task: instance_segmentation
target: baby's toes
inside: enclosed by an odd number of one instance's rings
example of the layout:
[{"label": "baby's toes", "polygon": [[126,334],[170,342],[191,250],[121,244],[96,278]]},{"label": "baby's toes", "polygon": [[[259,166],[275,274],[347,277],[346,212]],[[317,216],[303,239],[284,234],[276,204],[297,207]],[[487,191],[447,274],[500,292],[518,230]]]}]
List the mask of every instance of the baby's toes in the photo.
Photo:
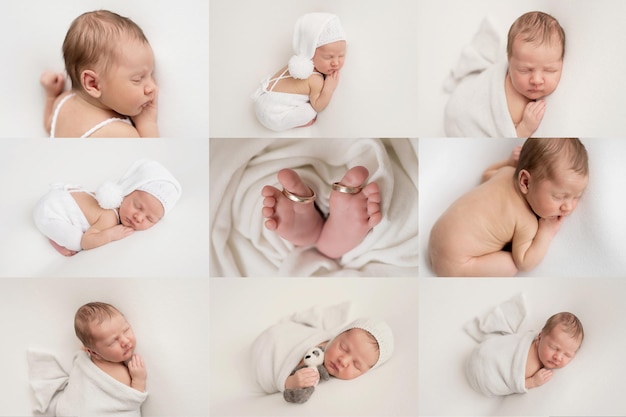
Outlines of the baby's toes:
[{"label": "baby's toes", "polygon": [[370,215],[368,222],[368,226],[371,228],[375,227],[377,225],[381,222],[382,218],[382,213],[379,211],[377,211]]},{"label": "baby's toes", "polygon": [[377,183],[373,182],[366,186],[362,189],[362,193],[366,196],[369,202],[371,202],[380,203],[381,199],[379,188]]}]

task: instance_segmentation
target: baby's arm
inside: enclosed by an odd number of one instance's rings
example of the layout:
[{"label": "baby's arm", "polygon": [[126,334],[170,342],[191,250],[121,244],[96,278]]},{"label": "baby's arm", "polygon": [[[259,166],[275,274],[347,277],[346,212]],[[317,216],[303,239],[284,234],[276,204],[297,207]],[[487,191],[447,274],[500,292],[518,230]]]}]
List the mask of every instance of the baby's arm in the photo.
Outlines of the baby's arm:
[{"label": "baby's arm", "polygon": [[311,91],[309,96],[310,102],[316,112],[320,112],[324,110],[331,100],[339,80],[339,71],[336,71],[331,74],[327,75],[325,79],[324,79],[318,75],[314,74],[309,77],[309,84]]},{"label": "baby's arm", "polygon": [[550,380],[554,371],[543,368],[541,368],[534,374],[532,376],[525,379],[525,388],[529,389],[541,386]]},{"label": "baby's arm", "polygon": [[111,210],[106,210],[100,217],[83,235],[81,241],[81,247],[85,250],[87,250],[102,246],[113,241],[119,240],[131,235],[134,231],[132,228],[117,224],[117,219],[115,215]]},{"label": "baby's arm", "polygon": [[305,367],[298,370],[287,378],[285,384],[285,389],[293,389],[309,387],[313,386],[319,382],[320,375],[317,369]]},{"label": "baby's arm", "polygon": [[520,271],[527,271],[538,265],[543,259],[553,238],[559,230],[563,217],[556,219],[539,219],[537,228],[535,233],[534,225],[527,225],[517,226],[514,233],[512,245],[512,254],[515,264]]},{"label": "baby's arm", "polygon": [[131,377],[131,387],[141,392],[145,392],[146,381],[147,377],[147,372],[142,358],[138,355],[134,354],[132,358],[128,363],[128,367],[129,373]]},{"label": "baby's arm", "polygon": [[41,85],[43,86],[46,94],[46,101],[44,111],[44,128],[49,135],[50,133],[55,101],[63,91],[65,84],[65,78],[63,73],[55,73],[47,71],[41,74],[40,81]]},{"label": "baby's arm", "polygon": [[522,119],[516,127],[517,136],[521,138],[527,138],[533,135],[543,118],[546,107],[545,100],[541,99],[540,100],[528,102],[525,108]]},{"label": "baby's arm", "polygon": [[487,181],[500,169],[507,166],[517,167],[522,146],[520,145],[513,150],[509,158],[496,163],[488,167],[484,172],[481,179],[481,183]]}]

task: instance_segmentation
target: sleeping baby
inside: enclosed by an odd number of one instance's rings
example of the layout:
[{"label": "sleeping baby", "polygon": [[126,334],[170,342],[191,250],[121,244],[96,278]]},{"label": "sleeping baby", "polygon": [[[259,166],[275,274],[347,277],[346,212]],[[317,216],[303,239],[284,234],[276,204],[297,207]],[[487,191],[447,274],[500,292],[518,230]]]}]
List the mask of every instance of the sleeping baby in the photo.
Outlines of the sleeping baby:
[{"label": "sleeping baby", "polygon": [[161,220],[173,207],[180,197],[181,187],[179,183],[167,169],[155,161],[143,159],[135,162],[117,183],[105,182],[94,194],[80,187],[67,184],[53,184],[50,191],[39,201],[34,211],[34,221],[39,230],[46,236],[53,247],[64,256],[72,256],[82,250],[92,249],[129,236],[135,231],[149,229]]},{"label": "sleeping baby", "polygon": [[338,84],[340,71],[343,65],[346,48],[345,35],[338,16],[327,13],[310,13],[298,18],[293,35],[293,46],[295,55],[290,58],[288,65],[280,69],[273,77],[265,79],[254,96],[257,118],[264,127],[276,131],[282,131],[298,127],[308,126],[314,123],[317,117],[317,113],[323,111],[328,105]]},{"label": "sleeping baby", "polygon": [[136,341],[132,328],[122,313],[110,304],[99,302],[93,302],[81,306],[75,314],[74,327],[77,336],[83,344],[83,351],[78,352],[75,356],[72,369],[69,375],[60,367],[55,357],[49,354],[30,350],[28,354],[31,382],[40,412],[48,411],[60,416],[80,415],[99,416],[141,416],[141,406],[147,397],[146,386],[147,372],[142,358],[135,353]]},{"label": "sleeping baby", "polygon": [[73,21],[66,35],[63,45],[65,67],[73,88],[64,93],[65,73],[43,72],[40,81],[46,92],[46,103],[44,113],[44,127],[51,137],[158,137],[157,116],[157,100],[158,88],[153,77],[154,57],[149,43],[142,30],[130,19],[106,10],[100,10],[82,14]]},{"label": "sleeping baby", "polygon": [[441,216],[432,228],[429,243],[429,259],[434,272],[439,276],[514,276],[519,271],[529,271],[541,262],[564,219],[574,211],[588,183],[588,159],[585,147],[578,139],[554,138],[526,139],[523,148],[514,150],[509,159],[493,165],[484,172],[482,184],[456,200]]},{"label": "sleeping baby", "polygon": [[561,312],[550,317],[541,331],[509,332],[499,328],[490,335],[487,335],[473,351],[466,365],[466,375],[470,384],[476,391],[488,396],[499,396],[517,393],[526,393],[529,389],[541,386],[552,379],[554,370],[563,368],[573,360],[579,349],[584,337],[583,327],[580,321],[573,313]]},{"label": "sleeping baby", "polygon": [[[554,92],[560,82],[565,48],[565,32],[554,17],[542,12],[529,12],[519,17],[510,28],[508,35],[507,50],[507,62],[501,64],[482,61],[488,53],[478,50],[474,53],[465,53],[460,63],[455,82],[459,85],[449,89],[453,90],[445,110],[445,127],[447,136],[464,137],[529,137],[536,131],[545,113],[546,105],[544,98]],[[482,40],[498,36],[493,34],[493,29],[484,27],[475,39]],[[479,56],[480,62],[472,64],[462,60]],[[483,67],[479,72],[475,67]]]},{"label": "sleeping baby", "polygon": [[382,320],[367,318],[357,319],[337,332],[337,327],[328,326],[329,320],[313,317],[321,311],[314,308],[307,312],[294,314],[287,320],[283,320],[263,332],[253,343],[253,360],[257,382],[266,394],[315,386],[319,382],[320,376],[317,369],[306,367],[302,368],[304,353],[313,346],[321,347],[325,352],[323,365],[330,376],[340,379],[348,380],[356,378],[380,366],[390,358],[393,352],[394,340],[391,328]]}]

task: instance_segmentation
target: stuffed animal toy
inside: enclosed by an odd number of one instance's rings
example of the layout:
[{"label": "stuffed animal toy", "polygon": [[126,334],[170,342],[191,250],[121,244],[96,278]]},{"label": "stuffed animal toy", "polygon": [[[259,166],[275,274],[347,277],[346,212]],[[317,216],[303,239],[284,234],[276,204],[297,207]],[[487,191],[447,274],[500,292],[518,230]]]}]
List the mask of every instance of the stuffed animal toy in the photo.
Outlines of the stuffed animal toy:
[{"label": "stuffed animal toy", "polygon": [[[325,381],[329,379],[330,375],[324,366],[324,350],[320,347],[315,347],[308,350],[303,357],[304,365],[296,367],[290,375],[292,375],[298,370],[307,367],[317,369],[320,375],[320,379]],[[315,386],[292,389],[285,389],[283,394],[285,401],[300,404],[307,401],[315,390]]]}]

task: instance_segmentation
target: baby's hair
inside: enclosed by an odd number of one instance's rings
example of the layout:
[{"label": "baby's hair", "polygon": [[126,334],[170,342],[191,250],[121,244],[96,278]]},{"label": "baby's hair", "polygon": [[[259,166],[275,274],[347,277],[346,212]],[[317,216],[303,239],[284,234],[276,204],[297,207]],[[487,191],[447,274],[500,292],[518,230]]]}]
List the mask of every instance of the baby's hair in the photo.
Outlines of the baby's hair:
[{"label": "baby's hair", "polygon": [[562,47],[561,60],[565,52],[565,32],[556,19],[548,14],[536,11],[526,13],[521,16],[513,23],[508,32],[507,53],[509,60],[512,56],[513,44],[514,40],[521,35],[521,40],[525,42],[535,43],[539,45],[546,43],[544,42],[552,43],[556,35]]},{"label": "baby's hair", "polygon": [[584,338],[584,332],[582,324],[578,318],[573,314],[569,312],[560,312],[550,317],[546,322],[542,330],[542,334],[549,334],[556,326],[561,326],[565,333],[566,333],[576,340],[580,340],[581,345]]},{"label": "baby's hair", "polygon": [[85,347],[93,347],[94,342],[90,327],[91,323],[96,322],[100,324],[107,319],[111,319],[114,315],[119,314],[123,316],[121,312],[111,305],[103,302],[91,302],[80,307],[75,314],[74,326],[76,335]]},{"label": "baby's hair", "polygon": [[514,178],[518,178],[520,170],[527,170],[530,174],[538,179],[554,179],[559,161],[564,160],[568,163],[568,168],[583,176],[588,176],[589,172],[588,165],[588,155],[584,146],[578,138],[528,138],[524,144],[520,153],[519,159]]},{"label": "baby's hair", "polygon": [[98,10],[82,14],[73,21],[67,33],[62,47],[66,70],[71,80],[73,89],[78,89],[81,84],[80,77],[82,71],[96,65],[102,65],[103,71],[107,71],[109,67],[116,57],[120,48],[121,36],[126,34],[130,39],[148,43],[142,29],[130,19],[106,10]]}]

